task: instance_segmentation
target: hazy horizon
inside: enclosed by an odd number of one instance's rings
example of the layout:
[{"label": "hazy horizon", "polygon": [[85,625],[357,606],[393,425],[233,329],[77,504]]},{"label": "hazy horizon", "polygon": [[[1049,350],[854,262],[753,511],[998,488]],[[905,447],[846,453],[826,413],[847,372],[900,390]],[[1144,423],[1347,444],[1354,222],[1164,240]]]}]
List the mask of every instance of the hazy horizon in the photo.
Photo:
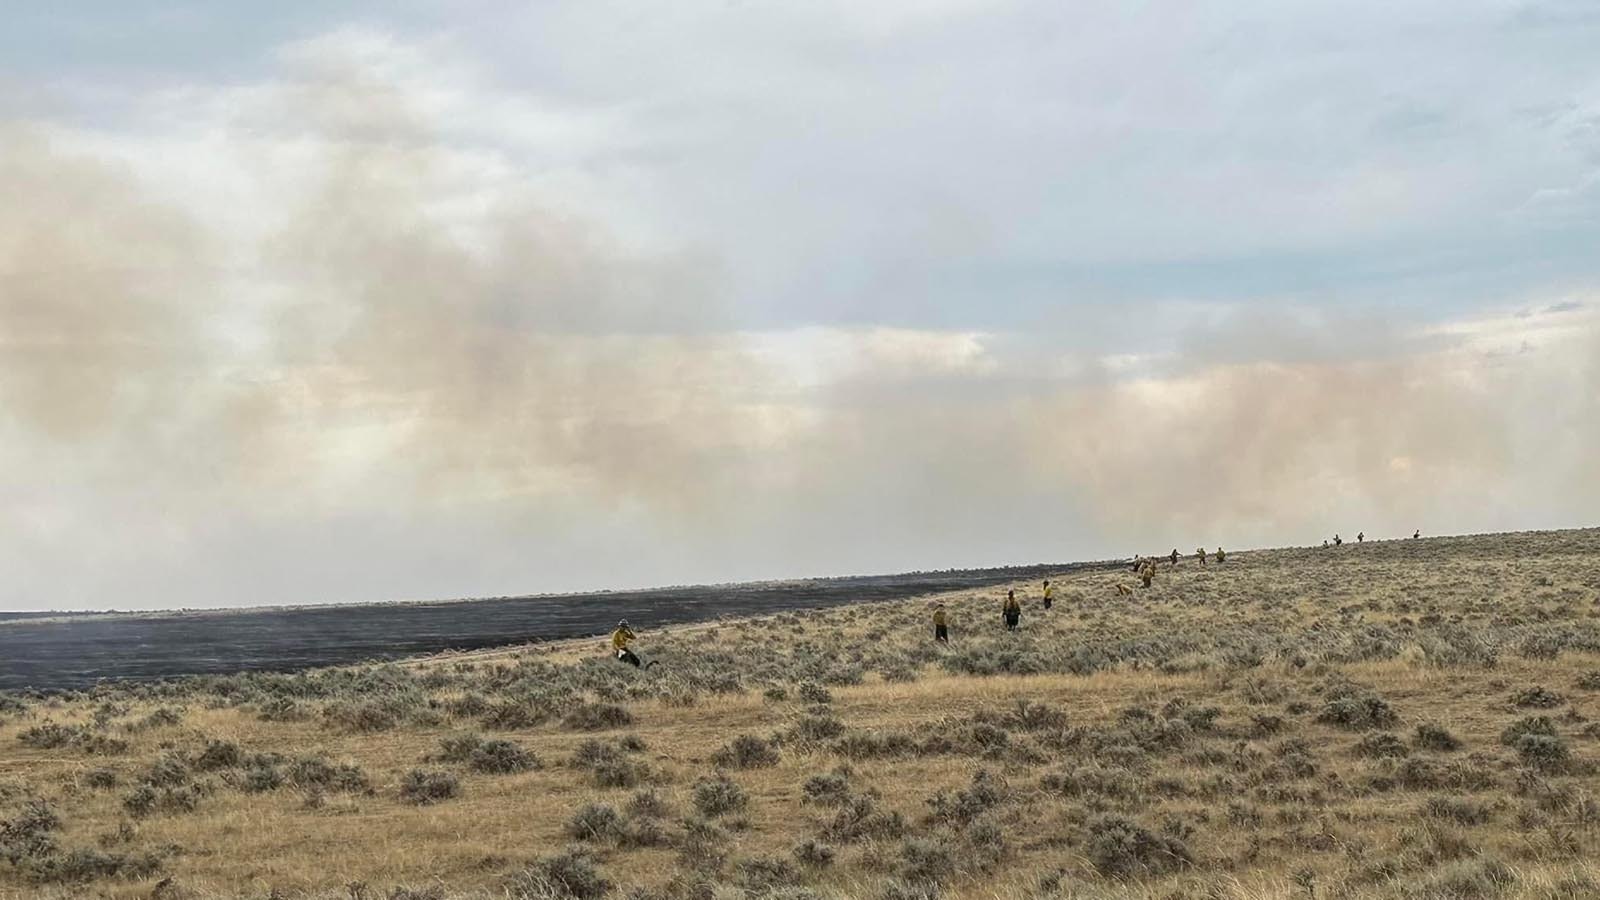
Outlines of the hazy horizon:
[{"label": "hazy horizon", "polygon": [[1157,548],[1306,546],[1322,539],[1587,527],[1600,500],[1600,11],[1569,0],[1408,4],[1090,4],[954,1],[854,5],[552,3],[510,11],[479,3],[219,4],[138,0],[13,11],[0,46],[0,610],[156,609],[481,597],[1113,558]]}]

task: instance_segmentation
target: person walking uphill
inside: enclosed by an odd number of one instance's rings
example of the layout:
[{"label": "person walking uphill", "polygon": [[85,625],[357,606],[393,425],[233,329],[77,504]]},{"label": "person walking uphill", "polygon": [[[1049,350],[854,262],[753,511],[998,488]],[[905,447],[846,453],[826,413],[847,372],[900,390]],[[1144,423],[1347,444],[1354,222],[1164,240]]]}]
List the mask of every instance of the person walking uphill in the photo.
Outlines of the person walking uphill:
[{"label": "person walking uphill", "polygon": [[942,643],[948,643],[947,618],[945,608],[941,605],[936,606],[933,614],[934,634],[936,641]]},{"label": "person walking uphill", "polygon": [[1043,583],[1042,593],[1043,597],[1042,604],[1045,610],[1051,609],[1053,604],[1053,589],[1050,584],[1049,580],[1044,580]]},{"label": "person walking uphill", "polygon": [[1003,617],[1005,625],[1007,631],[1014,631],[1018,627],[1021,610],[1020,603],[1016,600],[1014,590],[1008,590],[1008,595],[1003,610]]}]

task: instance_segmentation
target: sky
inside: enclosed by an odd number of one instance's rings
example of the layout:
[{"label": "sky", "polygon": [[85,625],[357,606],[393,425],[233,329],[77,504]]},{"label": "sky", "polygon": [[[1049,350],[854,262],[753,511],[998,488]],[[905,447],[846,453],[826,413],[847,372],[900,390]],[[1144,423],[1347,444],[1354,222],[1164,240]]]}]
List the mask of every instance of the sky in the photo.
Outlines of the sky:
[{"label": "sky", "polygon": [[1314,544],[1339,532],[1380,537],[1600,525],[1600,6],[1581,1],[1376,3],[1162,2],[577,2],[193,3],[108,0],[8,10],[0,58],[0,609],[153,609],[463,597],[1107,558],[1180,549]]}]

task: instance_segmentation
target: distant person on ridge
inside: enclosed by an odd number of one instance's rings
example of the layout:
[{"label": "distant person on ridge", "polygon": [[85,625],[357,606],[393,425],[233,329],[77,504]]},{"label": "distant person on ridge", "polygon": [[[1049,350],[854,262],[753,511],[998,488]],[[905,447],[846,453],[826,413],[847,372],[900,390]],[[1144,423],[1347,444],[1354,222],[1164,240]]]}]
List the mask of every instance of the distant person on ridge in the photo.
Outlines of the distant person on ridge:
[{"label": "distant person on ridge", "polygon": [[934,634],[936,641],[942,643],[948,643],[948,636],[946,612],[944,606],[941,604],[936,606],[933,614]]},{"label": "distant person on ridge", "polygon": [[1048,579],[1043,581],[1043,608],[1047,610],[1051,609],[1053,604],[1053,590]]},{"label": "distant person on ridge", "polygon": [[1413,533],[1413,539],[1420,539],[1420,528]]},{"label": "distant person on ridge", "polygon": [[1334,540],[1334,544],[1336,547],[1342,545],[1342,539],[1339,534],[1336,533]]},{"label": "distant person on ridge", "polygon": [[1156,570],[1155,565],[1152,561],[1147,560],[1141,568],[1139,572],[1139,576],[1144,587],[1147,588],[1151,587]]},{"label": "distant person on ridge", "polygon": [[1178,562],[1180,555],[1178,550],[1174,548],[1171,553],[1170,557],[1171,561],[1171,567],[1175,568]]},{"label": "distant person on ridge", "polygon": [[1205,566],[1206,564],[1207,552],[1202,548],[1197,548],[1196,556],[1201,566]]},{"label": "distant person on ridge", "polygon": [[1003,617],[1005,625],[1007,631],[1014,631],[1019,626],[1021,607],[1016,599],[1014,590],[1008,590],[1008,595],[1003,610]]},{"label": "distant person on ridge", "polygon": [[1226,555],[1223,549],[1220,547],[1216,550],[1215,560],[1218,564],[1222,564],[1226,560]]},{"label": "distant person on ridge", "polygon": [[1364,542],[1364,531],[1358,533],[1358,543]]}]

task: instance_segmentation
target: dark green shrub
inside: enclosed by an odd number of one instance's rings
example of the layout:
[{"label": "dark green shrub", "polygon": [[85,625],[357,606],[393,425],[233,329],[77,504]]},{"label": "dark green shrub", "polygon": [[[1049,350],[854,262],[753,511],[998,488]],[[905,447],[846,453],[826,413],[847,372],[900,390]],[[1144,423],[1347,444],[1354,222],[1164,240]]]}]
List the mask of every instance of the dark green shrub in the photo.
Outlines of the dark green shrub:
[{"label": "dark green shrub", "polygon": [[400,799],[419,805],[431,804],[456,797],[460,794],[460,784],[456,776],[448,772],[437,770],[427,770],[418,768],[408,772],[400,784]]},{"label": "dark green shrub", "polygon": [[1132,821],[1114,816],[1104,816],[1089,823],[1086,851],[1091,862],[1101,874],[1111,877],[1123,877],[1164,874],[1191,866],[1194,862],[1184,842],[1171,837],[1150,832]]},{"label": "dark green shrub", "polygon": [[306,790],[317,790],[341,793],[363,793],[370,790],[370,784],[364,772],[356,765],[331,762],[321,757],[302,757],[289,764],[288,779],[294,786]]},{"label": "dark green shrub", "polygon": [[235,767],[241,764],[242,754],[238,745],[228,741],[218,740],[211,740],[193,762],[192,767],[195,771],[206,772]]},{"label": "dark green shrub", "polygon": [[1386,732],[1377,732],[1365,736],[1355,745],[1355,751],[1358,755],[1370,758],[1403,758],[1409,755],[1409,749],[1406,744],[1393,734]]},{"label": "dark green shrub", "polygon": [[1444,727],[1431,723],[1422,723],[1417,726],[1414,733],[1413,742],[1417,748],[1430,750],[1448,752],[1457,750],[1462,746],[1460,741]]},{"label": "dark green shrub", "polygon": [[607,730],[626,727],[633,723],[633,718],[627,710],[615,704],[595,703],[583,703],[576,706],[563,717],[562,722],[563,726],[571,730],[590,731]]},{"label": "dark green shrub", "polygon": [[1534,686],[1518,691],[1512,695],[1511,701],[1514,706],[1521,708],[1542,708],[1546,709],[1560,706],[1565,702],[1562,696],[1541,686]]},{"label": "dark green shrub", "polygon": [[692,795],[694,807],[703,815],[710,818],[745,809],[749,802],[748,795],[741,786],[721,774],[699,779],[694,784]]},{"label": "dark green shrub", "polygon": [[619,842],[625,833],[624,820],[615,808],[607,804],[588,803],[580,807],[567,822],[565,829],[568,836],[578,841]]},{"label": "dark green shrub", "polygon": [[525,871],[513,877],[507,885],[508,896],[521,900],[550,900],[555,897],[564,900],[602,900],[612,889],[612,883],[601,874],[586,852],[576,849],[570,849],[560,854],[544,858]]},{"label": "dark green shrub", "polygon": [[712,762],[719,766],[735,769],[745,769],[768,768],[778,764],[780,756],[778,749],[769,742],[755,735],[739,735],[731,742],[712,755]]},{"label": "dark green shrub", "polygon": [[832,864],[837,853],[831,846],[813,839],[808,839],[796,845],[792,852],[797,861],[806,866],[817,868],[824,868]]}]

